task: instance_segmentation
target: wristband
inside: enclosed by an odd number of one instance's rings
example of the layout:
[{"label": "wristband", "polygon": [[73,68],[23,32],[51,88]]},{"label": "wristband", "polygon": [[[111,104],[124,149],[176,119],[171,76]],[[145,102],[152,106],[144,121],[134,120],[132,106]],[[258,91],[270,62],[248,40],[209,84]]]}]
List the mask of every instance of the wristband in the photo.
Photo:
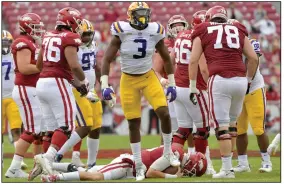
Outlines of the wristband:
[{"label": "wristband", "polygon": [[169,86],[175,86],[176,84],[175,83],[174,74],[169,74],[168,76]]},{"label": "wristband", "polygon": [[108,84],[108,75],[102,75],[100,79],[101,83],[101,89],[104,89],[109,87]]},{"label": "wristband", "polygon": [[196,88],[196,80],[190,80],[190,84],[189,88],[192,89]]},{"label": "wristband", "polygon": [[177,175],[167,174],[165,174],[165,178],[177,178]]}]

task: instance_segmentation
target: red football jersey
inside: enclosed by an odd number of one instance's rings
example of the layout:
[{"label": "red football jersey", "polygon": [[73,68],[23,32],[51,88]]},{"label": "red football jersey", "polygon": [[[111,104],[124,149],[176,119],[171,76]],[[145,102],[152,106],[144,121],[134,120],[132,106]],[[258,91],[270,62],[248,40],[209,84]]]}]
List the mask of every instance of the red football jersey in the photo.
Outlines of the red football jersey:
[{"label": "red football jersey", "polygon": [[231,23],[222,23],[206,22],[196,26],[194,31],[192,34],[192,40],[198,36],[201,40],[202,47],[208,64],[209,76],[215,75],[219,75],[225,78],[240,77],[246,77],[246,68],[244,63],[242,57],[244,42],[245,37],[249,35],[248,34],[246,28],[241,24],[237,22]]},{"label": "red football jersey", "polygon": [[[174,46],[175,41],[176,40],[172,38],[168,38],[164,40],[164,43],[167,48],[168,48],[169,54],[170,54]],[[162,78],[163,76],[166,80],[168,78],[166,73],[164,69],[163,68],[163,73]]]},{"label": "red football jersey", "polygon": [[78,48],[81,44],[81,39],[79,35],[75,33],[68,31],[59,31],[56,30],[49,32],[44,35],[42,47],[43,53],[43,69],[40,75],[41,78],[64,78],[68,80],[69,81],[73,78],[72,75],[71,70],[67,61],[64,53],[65,47],[69,46],[73,46]]},{"label": "red football jersey", "polygon": [[[175,78],[176,84],[179,88],[180,87],[188,88],[190,83],[189,78],[188,65],[190,61],[191,50],[192,44],[191,35],[193,31],[191,30],[185,30],[187,31],[180,32],[177,37],[175,43],[174,50],[175,48],[175,60],[177,64],[177,67],[175,73]],[[197,88],[200,90],[205,90],[207,89],[207,85],[203,78],[199,68],[198,66],[197,83]]]},{"label": "red football jersey", "polygon": [[31,59],[30,63],[36,65],[36,59],[38,58],[35,58],[36,54],[35,55],[36,49],[37,49],[33,39],[29,36],[25,35],[20,35],[13,43],[11,46],[12,50],[12,52],[15,64],[15,85],[21,85],[35,87],[39,77],[39,73],[28,75],[21,74],[18,69],[18,62],[22,62],[17,60],[17,51],[19,51],[23,49],[29,49],[31,52]]},{"label": "red football jersey", "polygon": [[[148,169],[149,169],[152,164],[153,163],[159,158],[163,155],[163,146],[155,148],[144,150],[142,152],[142,161]],[[184,152],[182,148],[178,146],[172,145],[172,151],[175,152],[177,151],[179,154],[179,159],[181,163],[184,155]]]}]

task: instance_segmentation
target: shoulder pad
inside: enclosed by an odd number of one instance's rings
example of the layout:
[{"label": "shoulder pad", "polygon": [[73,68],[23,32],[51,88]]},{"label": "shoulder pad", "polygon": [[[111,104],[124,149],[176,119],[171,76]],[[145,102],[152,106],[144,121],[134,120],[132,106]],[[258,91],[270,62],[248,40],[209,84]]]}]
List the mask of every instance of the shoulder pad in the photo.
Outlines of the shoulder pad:
[{"label": "shoulder pad", "polygon": [[154,31],[158,34],[163,34],[161,35],[165,34],[165,30],[163,26],[164,25],[159,24],[161,23],[154,22],[151,24],[155,25],[152,27],[154,27]]},{"label": "shoulder pad", "polygon": [[121,21],[117,21],[119,22],[113,22],[111,26],[111,31],[112,35],[117,35],[124,32],[124,26],[125,22]]},{"label": "shoulder pad", "polygon": [[23,38],[18,38],[20,39],[16,39],[12,45],[12,47],[11,45],[12,49],[18,51],[24,49],[28,49],[32,51],[36,49],[36,48],[35,44],[28,40]]}]

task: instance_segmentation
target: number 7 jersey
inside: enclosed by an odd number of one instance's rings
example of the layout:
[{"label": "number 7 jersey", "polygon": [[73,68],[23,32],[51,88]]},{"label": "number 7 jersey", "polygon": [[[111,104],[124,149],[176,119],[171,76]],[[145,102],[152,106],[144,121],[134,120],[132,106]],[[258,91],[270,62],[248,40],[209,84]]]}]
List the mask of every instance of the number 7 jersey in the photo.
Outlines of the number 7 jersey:
[{"label": "number 7 jersey", "polygon": [[246,77],[246,68],[242,57],[244,42],[245,37],[249,35],[248,34],[246,28],[241,24],[237,22],[229,23],[224,23],[206,22],[196,26],[192,34],[192,40],[199,36],[205,57],[206,58],[209,72],[209,76],[215,75],[219,75],[225,78],[240,77]]},{"label": "number 7 jersey", "polygon": [[161,24],[154,22],[150,22],[146,28],[142,30],[138,30],[132,27],[129,22],[120,21],[118,22],[114,22],[111,27],[111,31],[112,35],[118,36],[121,41],[120,51],[121,61],[121,71],[125,73],[132,74],[143,74],[149,71],[152,67],[152,57],[155,51],[155,47],[158,42],[165,37],[165,32],[164,28]]}]

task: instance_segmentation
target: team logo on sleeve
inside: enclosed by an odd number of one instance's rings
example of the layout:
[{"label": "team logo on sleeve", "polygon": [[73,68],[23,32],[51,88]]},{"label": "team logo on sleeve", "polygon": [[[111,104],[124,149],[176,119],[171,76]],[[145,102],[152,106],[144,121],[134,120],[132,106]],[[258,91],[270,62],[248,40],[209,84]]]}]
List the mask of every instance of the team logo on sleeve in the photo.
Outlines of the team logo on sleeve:
[{"label": "team logo on sleeve", "polygon": [[77,39],[74,39],[75,43],[81,44],[81,40],[79,38],[75,38]]},{"label": "team logo on sleeve", "polygon": [[20,48],[26,45],[27,45],[27,44],[23,42],[19,42],[16,46],[18,48]]}]

